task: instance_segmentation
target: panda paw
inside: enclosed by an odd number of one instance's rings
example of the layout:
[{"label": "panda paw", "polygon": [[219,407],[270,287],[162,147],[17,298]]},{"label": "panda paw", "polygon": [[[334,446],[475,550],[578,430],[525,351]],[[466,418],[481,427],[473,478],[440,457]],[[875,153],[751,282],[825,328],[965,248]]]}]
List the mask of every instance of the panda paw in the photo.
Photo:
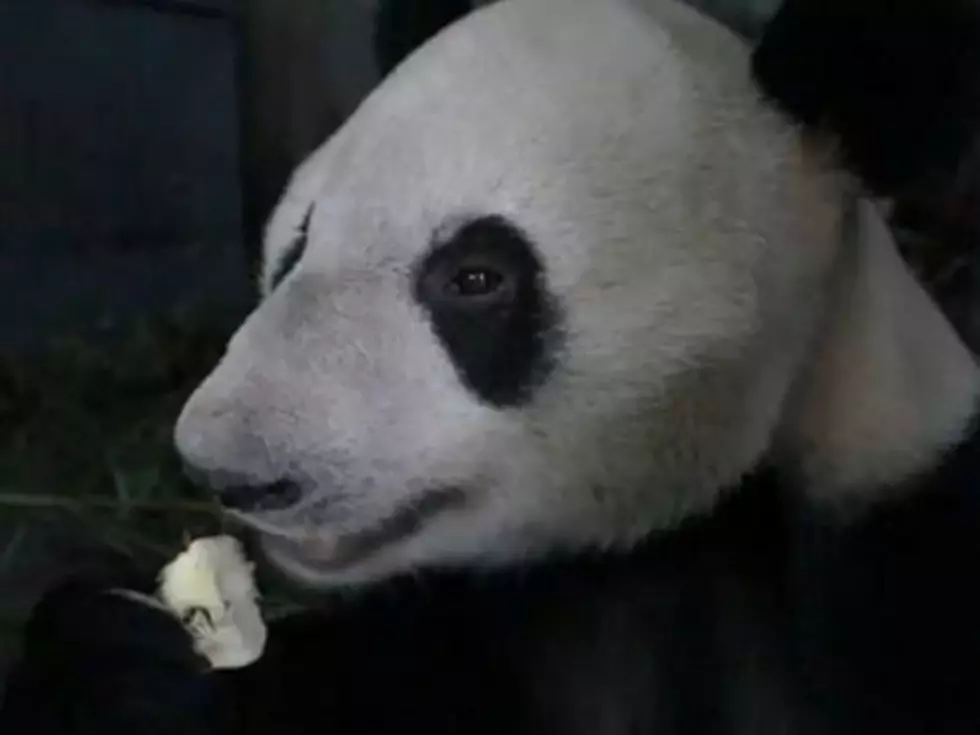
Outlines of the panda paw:
[{"label": "panda paw", "polygon": [[208,734],[223,733],[219,682],[209,675],[210,663],[195,651],[192,639],[179,620],[151,597],[128,586],[115,586],[102,581],[71,580],[50,591],[35,605],[24,629],[21,655],[10,674],[0,708],[0,731],[7,735],[32,735],[122,732]]}]

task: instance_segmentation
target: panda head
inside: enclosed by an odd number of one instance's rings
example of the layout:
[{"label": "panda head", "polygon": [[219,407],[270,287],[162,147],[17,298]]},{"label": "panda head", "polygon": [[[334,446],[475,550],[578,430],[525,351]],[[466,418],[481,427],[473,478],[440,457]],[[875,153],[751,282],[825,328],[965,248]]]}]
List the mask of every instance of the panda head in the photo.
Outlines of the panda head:
[{"label": "panda head", "polygon": [[[905,91],[886,65],[868,63],[865,76],[829,53],[860,22],[888,22],[870,6],[836,25],[778,15],[756,52],[708,17],[670,0],[505,0],[474,12],[429,40],[394,71],[330,140],[297,170],[268,226],[261,302],[230,341],[225,357],[189,400],[176,427],[176,443],[187,464],[217,490],[234,515],[261,533],[268,556],[289,574],[315,585],[356,584],[430,566],[506,564],[564,551],[625,547],[706,510],[762,461],[796,472],[802,492],[827,503],[870,498],[934,461],[970,420],[979,386],[974,361],[903,264],[863,185],[902,185],[901,175],[951,163],[943,121],[913,109],[904,120],[881,116],[882,138],[860,139],[875,116],[839,90],[848,84],[872,84],[887,95]],[[814,86],[812,99],[791,84],[793,74],[808,85],[820,48],[839,86]],[[974,111],[976,77],[960,75],[957,112]],[[939,151],[915,160],[902,149],[917,139]],[[854,41],[852,65],[876,49]],[[899,154],[907,161],[895,177],[887,163]],[[917,27],[918,4],[908,3],[909,28]],[[893,39],[873,33],[865,36],[884,48]],[[931,81],[911,90],[929,96]]]}]

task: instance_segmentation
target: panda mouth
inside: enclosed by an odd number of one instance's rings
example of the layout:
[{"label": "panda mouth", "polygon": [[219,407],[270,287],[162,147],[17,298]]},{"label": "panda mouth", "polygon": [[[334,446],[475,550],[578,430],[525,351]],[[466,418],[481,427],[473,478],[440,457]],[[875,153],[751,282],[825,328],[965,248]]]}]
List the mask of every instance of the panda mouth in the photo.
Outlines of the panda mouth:
[{"label": "panda mouth", "polygon": [[390,514],[362,529],[333,536],[321,536],[300,540],[267,534],[264,540],[267,551],[273,556],[285,556],[302,564],[325,569],[336,569],[349,566],[374,555],[395,543],[404,541],[416,535],[435,518],[466,504],[466,494],[458,488],[441,488],[428,491],[400,505]]}]

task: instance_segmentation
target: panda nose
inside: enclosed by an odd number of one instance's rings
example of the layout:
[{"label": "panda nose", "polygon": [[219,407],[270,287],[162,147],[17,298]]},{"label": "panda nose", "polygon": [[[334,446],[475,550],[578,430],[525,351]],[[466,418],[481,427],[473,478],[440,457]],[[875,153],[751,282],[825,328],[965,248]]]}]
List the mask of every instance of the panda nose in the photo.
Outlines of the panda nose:
[{"label": "panda nose", "polygon": [[287,510],[300,502],[304,494],[300,484],[286,477],[272,482],[262,482],[253,477],[225,471],[205,471],[185,463],[185,474],[196,484],[209,487],[216,497],[221,506],[227,510],[250,513]]},{"label": "panda nose", "polygon": [[249,513],[268,511],[285,510],[297,504],[302,498],[302,489],[298,484],[290,480],[284,479],[273,483],[261,484],[237,484],[220,488],[215,491],[220,504],[226,509]]}]

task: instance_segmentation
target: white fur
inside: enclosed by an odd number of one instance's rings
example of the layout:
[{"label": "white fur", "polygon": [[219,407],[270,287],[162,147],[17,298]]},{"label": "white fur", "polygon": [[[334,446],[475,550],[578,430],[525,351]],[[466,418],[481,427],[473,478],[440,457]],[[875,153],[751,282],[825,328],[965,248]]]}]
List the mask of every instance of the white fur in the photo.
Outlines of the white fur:
[{"label": "white fur", "polygon": [[891,233],[874,206],[867,200],[858,203],[854,216],[853,238],[846,238],[827,322],[810,370],[805,373],[797,411],[789,411],[788,443],[812,494],[826,500],[853,500],[866,494],[866,488],[893,489],[896,479],[911,476],[934,461],[937,448],[945,448],[961,437],[977,410],[977,363],[899,255]]},{"label": "white fur", "polygon": [[[177,427],[177,445],[190,461],[205,468],[233,470],[269,481],[290,472],[316,489],[301,508],[245,519],[274,537],[308,540],[305,550],[272,553],[283,567],[316,584],[357,583],[430,563],[491,564],[569,547],[622,545],[709,507],[781,439],[792,461],[806,467],[813,496],[873,492],[869,484],[894,481],[930,461],[959,431],[978,389],[976,367],[933,306],[898,264],[893,244],[878,232],[845,241],[845,212],[854,188],[821,141],[808,140],[760,100],[749,79],[748,51],[734,35],[687,7],[665,0],[502,0],[471,15],[427,43],[377,89],[339,132],[298,170],[267,230],[267,272],[271,272],[312,205],[309,246],[297,268],[266,298],[233,338],[225,358],[188,403]],[[463,386],[411,293],[410,267],[427,251],[433,236],[474,213],[507,215],[532,237],[545,264],[547,285],[563,306],[566,341],[555,373],[528,407],[499,411],[482,404]],[[415,536],[354,565],[327,569],[315,557],[328,557],[338,536],[385,519],[399,503],[434,485],[462,486],[472,493],[470,507],[438,517]],[[872,414],[890,424],[872,431],[863,422]],[[845,302],[851,310],[846,318],[829,318]]]}]

